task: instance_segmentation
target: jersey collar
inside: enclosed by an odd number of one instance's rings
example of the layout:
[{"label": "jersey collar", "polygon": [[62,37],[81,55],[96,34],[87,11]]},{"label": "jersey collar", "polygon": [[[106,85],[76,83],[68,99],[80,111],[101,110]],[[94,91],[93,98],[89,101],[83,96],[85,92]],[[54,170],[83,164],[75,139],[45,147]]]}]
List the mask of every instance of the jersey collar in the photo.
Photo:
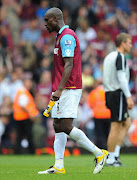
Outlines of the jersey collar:
[{"label": "jersey collar", "polygon": [[61,34],[62,32],[65,28],[70,28],[68,27],[70,26],[66,25],[64,26],[59,30],[58,34]]}]

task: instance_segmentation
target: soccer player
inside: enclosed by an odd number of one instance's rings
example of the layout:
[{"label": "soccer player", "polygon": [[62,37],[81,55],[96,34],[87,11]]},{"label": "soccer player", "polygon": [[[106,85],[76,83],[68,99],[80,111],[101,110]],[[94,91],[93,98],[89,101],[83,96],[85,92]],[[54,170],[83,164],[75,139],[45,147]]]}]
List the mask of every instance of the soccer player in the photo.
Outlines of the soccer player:
[{"label": "soccer player", "polygon": [[127,62],[126,63],[125,53],[129,53],[131,49],[132,45],[131,36],[125,33],[120,33],[116,38],[116,51],[114,51],[107,55],[104,60],[103,69],[103,81],[106,97],[106,103],[107,107],[111,110],[111,126],[107,144],[109,153],[109,157],[105,163],[109,166],[122,166],[122,164],[119,158],[120,152],[120,148],[126,135],[131,123],[131,120],[128,113],[128,109],[132,109],[134,104],[131,95],[128,85],[129,77],[129,68]]},{"label": "soccer player", "polygon": [[99,173],[102,169],[105,163],[108,153],[106,150],[102,150],[95,146],[86,136],[81,130],[76,128],[72,126],[73,119],[77,117],[77,111],[79,102],[81,97],[82,89],[82,80],[81,75],[82,73],[81,62],[80,45],[77,37],[73,30],[69,29],[69,26],[65,25],[63,19],[63,15],[61,10],[57,8],[50,8],[46,13],[44,17],[45,21],[45,26],[49,32],[53,32],[53,31],[57,32],[55,47],[54,52],[54,59],[52,75],[52,92],[53,90],[52,98],[59,98],[59,100],[55,101],[55,105],[53,106],[52,113],[52,118],[54,118],[54,122],[53,124],[55,132],[54,150],[55,152],[55,164],[47,170],[38,172],[40,174],[59,174],[57,173],[65,174],[64,163],[64,152],[68,135],[74,140],[81,146],[89,151],[95,155],[96,161],[95,168],[93,172],[94,174]]}]

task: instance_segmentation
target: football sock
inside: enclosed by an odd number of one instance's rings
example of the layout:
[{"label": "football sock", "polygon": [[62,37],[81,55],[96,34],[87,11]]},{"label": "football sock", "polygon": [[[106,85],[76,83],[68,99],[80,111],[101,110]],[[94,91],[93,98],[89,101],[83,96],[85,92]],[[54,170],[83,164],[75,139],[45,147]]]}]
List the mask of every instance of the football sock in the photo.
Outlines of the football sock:
[{"label": "football sock", "polygon": [[54,149],[55,155],[55,162],[54,167],[55,167],[59,169],[63,168],[64,166],[64,153],[67,140],[67,135],[63,132],[59,132],[61,133],[55,133]]},{"label": "football sock", "polygon": [[109,157],[108,155],[107,163],[111,164],[115,162],[115,153],[113,152],[109,152]]},{"label": "football sock", "polygon": [[75,127],[71,130],[71,131],[69,135],[72,139],[76,141],[79,145],[95,155],[96,157],[101,156],[103,155],[101,154],[103,154],[101,149],[100,149],[91,142],[84,133],[84,132],[79,129]]},{"label": "football sock", "polygon": [[115,156],[118,157],[119,157],[120,153],[120,148],[122,148],[118,145],[116,145],[115,150]]}]

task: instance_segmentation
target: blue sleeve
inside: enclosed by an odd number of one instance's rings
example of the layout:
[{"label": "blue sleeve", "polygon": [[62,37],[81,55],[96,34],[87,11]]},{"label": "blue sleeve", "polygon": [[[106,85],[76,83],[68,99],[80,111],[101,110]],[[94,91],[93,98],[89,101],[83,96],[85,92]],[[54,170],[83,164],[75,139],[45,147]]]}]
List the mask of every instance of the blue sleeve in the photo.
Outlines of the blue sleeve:
[{"label": "blue sleeve", "polygon": [[74,52],[76,45],[76,41],[74,37],[71,35],[68,34],[64,35],[61,39],[60,44],[62,53],[62,57],[74,57]]}]

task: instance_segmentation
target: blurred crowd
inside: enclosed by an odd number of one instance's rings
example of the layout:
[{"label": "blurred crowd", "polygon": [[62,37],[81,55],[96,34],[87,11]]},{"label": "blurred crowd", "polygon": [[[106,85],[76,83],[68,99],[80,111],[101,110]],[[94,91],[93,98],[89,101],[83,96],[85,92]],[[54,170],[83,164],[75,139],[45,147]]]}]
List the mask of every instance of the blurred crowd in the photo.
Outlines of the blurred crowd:
[{"label": "blurred crowd", "polygon": [[[128,32],[132,37],[133,47],[131,53],[126,55],[127,60],[130,68],[130,73],[131,77],[129,86],[134,100],[135,105],[131,113],[132,120],[137,119],[137,4],[136,0],[68,0],[33,0],[1,0],[0,9],[0,90],[0,147],[15,148],[17,134],[15,122],[13,116],[13,103],[16,92],[19,88],[24,87],[23,80],[27,78],[33,83],[30,91],[34,98],[36,106],[41,115],[41,122],[33,122],[33,138],[35,146],[36,147],[52,146],[54,139],[54,131],[52,127],[53,119],[44,117],[42,114],[50,99],[51,93],[51,79],[54,45],[56,34],[47,32],[44,25],[44,15],[50,7],[59,7],[63,12],[65,24],[69,25],[69,27],[73,29],[79,38],[82,58],[82,66],[83,94],[80,102],[79,111],[79,117],[73,122],[76,126],[83,129],[91,140],[94,141],[95,137],[95,132],[92,109],[86,106],[86,100],[90,92],[102,82],[102,66],[104,57],[111,51],[115,50],[115,36],[121,32]],[[22,142],[22,147],[27,147],[27,141],[25,138]],[[133,145],[128,137],[124,145]],[[68,141],[67,145],[72,146],[76,144],[72,141]],[[130,133],[135,129],[131,126]]]}]

